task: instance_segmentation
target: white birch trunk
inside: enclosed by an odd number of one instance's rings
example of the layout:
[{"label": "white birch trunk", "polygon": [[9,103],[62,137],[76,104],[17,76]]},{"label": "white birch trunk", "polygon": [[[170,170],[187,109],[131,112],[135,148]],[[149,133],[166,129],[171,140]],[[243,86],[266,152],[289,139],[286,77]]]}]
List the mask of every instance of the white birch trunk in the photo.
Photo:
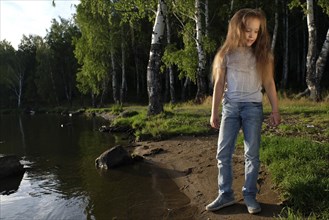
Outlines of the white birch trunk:
[{"label": "white birch trunk", "polygon": [[198,56],[197,80],[197,92],[195,100],[197,103],[201,103],[205,97],[206,95],[206,87],[205,68],[206,58],[205,53],[203,49],[202,43],[203,39],[202,28],[202,17],[200,0],[195,0],[195,12],[196,32],[196,44]]},{"label": "white birch trunk", "polygon": [[316,62],[316,101],[320,101],[322,100],[321,93],[321,89],[320,85],[322,77],[327,60],[329,48],[329,28],[327,31],[326,38],[324,42],[320,53],[318,58]]},{"label": "white birch trunk", "polygon": [[151,46],[149,60],[147,70],[147,86],[149,99],[148,112],[149,115],[155,115],[161,113],[163,110],[163,103],[161,99],[161,91],[160,70],[161,60],[163,51],[162,50],[162,41],[164,37],[165,23],[165,19],[167,11],[166,5],[164,0],[158,0],[158,5],[157,12],[152,34]]},{"label": "white birch trunk", "polygon": [[7,80],[11,89],[14,93],[17,99],[17,107],[19,108],[21,107],[21,103],[23,91],[23,83],[25,76],[25,67],[21,66],[25,64],[23,64],[19,63],[23,61],[17,61],[17,66],[13,68],[14,74],[13,78],[7,78]]},{"label": "white birch trunk", "polygon": [[314,17],[313,0],[307,0],[307,10],[308,12],[307,16],[308,36],[308,49],[306,65],[306,82],[308,89],[310,93],[310,98],[315,101],[316,84],[315,79],[315,75],[316,55],[317,54],[316,45],[317,33],[316,33]]}]

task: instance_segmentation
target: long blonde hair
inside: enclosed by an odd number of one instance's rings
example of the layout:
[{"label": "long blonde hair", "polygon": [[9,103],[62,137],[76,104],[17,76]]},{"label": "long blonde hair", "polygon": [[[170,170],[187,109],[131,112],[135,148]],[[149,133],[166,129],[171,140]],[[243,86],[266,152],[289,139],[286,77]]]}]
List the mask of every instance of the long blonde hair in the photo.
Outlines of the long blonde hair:
[{"label": "long blonde hair", "polygon": [[225,54],[239,47],[245,46],[245,39],[246,23],[248,19],[253,18],[257,18],[260,22],[260,26],[257,38],[252,47],[256,60],[256,66],[259,74],[262,78],[263,81],[269,77],[272,77],[274,70],[273,57],[270,46],[270,38],[267,30],[266,19],[265,15],[262,10],[258,9],[251,9],[247,8],[245,9],[241,9],[234,14],[229,23],[228,30],[225,42],[219,49],[215,57],[213,62],[212,69],[213,78],[217,77],[217,68],[222,66],[222,64]]}]

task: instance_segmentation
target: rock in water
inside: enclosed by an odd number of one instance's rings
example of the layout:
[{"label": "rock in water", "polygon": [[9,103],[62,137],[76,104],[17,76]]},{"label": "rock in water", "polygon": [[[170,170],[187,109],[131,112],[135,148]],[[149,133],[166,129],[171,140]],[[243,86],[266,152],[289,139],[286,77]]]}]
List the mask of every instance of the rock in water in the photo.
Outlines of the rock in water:
[{"label": "rock in water", "polygon": [[95,160],[95,164],[96,168],[100,168],[109,169],[115,167],[121,166],[123,165],[130,164],[134,161],[133,160],[131,156],[128,152],[128,151],[124,149],[121,145],[117,145],[108,150],[104,152]]},{"label": "rock in water", "polygon": [[4,178],[4,177],[16,175],[24,173],[24,171],[25,171],[23,166],[20,162],[19,158],[17,156],[13,155],[7,155],[5,156],[1,156],[0,159],[0,178]]}]

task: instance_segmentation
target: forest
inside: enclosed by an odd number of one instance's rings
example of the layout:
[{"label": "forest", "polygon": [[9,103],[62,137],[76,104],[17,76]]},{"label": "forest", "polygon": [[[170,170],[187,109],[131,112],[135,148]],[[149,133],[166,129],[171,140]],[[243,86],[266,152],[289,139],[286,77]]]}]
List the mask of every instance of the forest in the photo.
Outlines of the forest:
[{"label": "forest", "polygon": [[[316,102],[329,100],[329,68],[327,58],[329,47],[329,2],[325,0],[277,0],[273,1],[259,0],[117,0],[110,1],[95,0],[81,0],[76,7],[76,12],[71,19],[54,18],[45,36],[23,36],[17,50],[5,39],[0,42],[0,109],[18,109],[62,106],[99,107],[114,104],[122,104],[137,103],[148,104],[148,114],[157,114],[163,111],[163,103],[175,103],[190,100],[200,104],[207,96],[212,96],[212,80],[210,71],[213,57],[225,38],[230,17],[240,8],[261,8],[266,14],[268,27],[272,41],[271,47],[275,58],[275,79],[278,92],[286,96],[296,98],[304,96]],[[52,3],[56,8],[56,0]]]}]

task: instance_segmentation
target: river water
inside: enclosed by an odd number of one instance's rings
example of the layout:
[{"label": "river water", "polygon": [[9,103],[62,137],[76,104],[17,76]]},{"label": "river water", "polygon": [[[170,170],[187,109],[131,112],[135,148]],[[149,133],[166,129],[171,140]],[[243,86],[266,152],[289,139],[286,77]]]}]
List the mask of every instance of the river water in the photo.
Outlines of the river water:
[{"label": "river water", "polygon": [[21,220],[28,219],[53,220],[70,219],[74,220],[89,219],[194,219],[195,208],[190,207],[188,198],[180,192],[178,188],[163,170],[149,163],[139,163],[103,172],[95,168],[94,161],[101,153],[113,146],[119,144],[125,145],[127,141],[124,135],[114,135],[98,132],[99,127],[108,123],[103,119],[95,117],[89,118],[85,116],[75,116],[71,117],[58,115],[44,114],[40,115],[0,115],[0,154],[14,154],[20,156],[26,170],[23,176],[8,179],[0,181],[0,219],[16,219]]}]

